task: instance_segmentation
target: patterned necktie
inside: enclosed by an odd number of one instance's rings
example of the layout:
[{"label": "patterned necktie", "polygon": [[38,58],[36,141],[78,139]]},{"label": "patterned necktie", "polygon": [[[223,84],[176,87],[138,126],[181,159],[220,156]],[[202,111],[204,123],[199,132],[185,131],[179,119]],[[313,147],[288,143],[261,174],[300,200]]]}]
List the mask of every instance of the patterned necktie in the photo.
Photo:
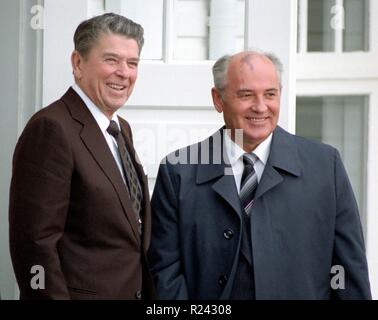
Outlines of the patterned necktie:
[{"label": "patterned necktie", "polygon": [[113,120],[111,120],[108,129],[107,127],[107,132],[114,137],[117,143],[119,152],[121,159],[122,165],[126,178],[126,182],[131,200],[133,208],[135,212],[138,225],[139,235],[142,231],[142,223],[140,213],[141,209],[142,195],[142,191],[136,171],[131,159],[130,155],[126,147],[125,141],[118,127],[117,123]]},{"label": "patterned necktie", "polygon": [[240,197],[242,206],[244,209],[246,214],[249,215],[253,203],[255,192],[258,182],[256,173],[254,169],[254,164],[258,158],[254,154],[246,153],[243,156],[244,170],[242,175],[240,191]]}]

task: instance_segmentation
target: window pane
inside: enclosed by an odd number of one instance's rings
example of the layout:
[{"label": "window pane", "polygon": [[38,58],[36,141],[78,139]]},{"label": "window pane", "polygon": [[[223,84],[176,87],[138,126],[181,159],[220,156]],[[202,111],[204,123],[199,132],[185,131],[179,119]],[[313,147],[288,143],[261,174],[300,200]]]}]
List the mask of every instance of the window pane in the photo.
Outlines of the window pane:
[{"label": "window pane", "polygon": [[208,55],[209,30],[208,23],[209,7],[210,1],[206,0],[174,0],[174,11],[173,15],[174,19],[174,28],[173,26],[174,39],[173,58],[179,60],[203,60],[207,59]]},{"label": "window pane", "polygon": [[245,0],[174,0],[174,28],[173,26],[174,40],[173,57],[177,60],[201,60],[216,59],[224,54],[242,50],[244,47],[244,32]]},{"label": "window pane", "polygon": [[322,97],[298,97],[297,102],[296,125],[296,133],[301,136],[332,145],[338,149],[340,153],[347,171],[360,209],[363,225],[365,225],[364,215],[365,207],[365,178],[367,134],[367,121],[368,97],[364,96],[326,96]]},{"label": "window pane", "polygon": [[369,17],[368,13],[369,1],[367,0],[344,0],[345,16],[345,28],[343,33],[344,39],[343,51],[369,51],[369,43],[368,39],[369,31]]},{"label": "window pane", "polygon": [[88,1],[88,16],[91,17],[102,14],[104,13],[105,9],[103,0],[92,0]]},{"label": "window pane", "polygon": [[144,29],[144,45],[141,54],[141,59],[154,60],[162,60],[163,44],[163,0],[106,0],[105,5],[106,12],[114,12],[125,16],[142,25]]},{"label": "window pane", "polygon": [[334,0],[308,0],[308,46],[307,51],[334,51],[334,42],[335,40],[334,31],[331,26],[332,17],[331,10],[335,3]]}]

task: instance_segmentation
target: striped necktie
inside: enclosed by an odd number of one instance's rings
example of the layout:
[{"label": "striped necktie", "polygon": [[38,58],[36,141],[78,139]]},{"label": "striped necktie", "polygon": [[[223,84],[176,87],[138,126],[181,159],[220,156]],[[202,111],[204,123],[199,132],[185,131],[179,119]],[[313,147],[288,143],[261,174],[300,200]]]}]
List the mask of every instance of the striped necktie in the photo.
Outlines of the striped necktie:
[{"label": "striped necktie", "polygon": [[254,164],[258,158],[254,154],[246,153],[243,156],[244,170],[242,176],[239,196],[240,196],[242,206],[246,214],[249,215],[250,213],[254,198],[255,192],[258,182],[257,175],[254,169]]}]

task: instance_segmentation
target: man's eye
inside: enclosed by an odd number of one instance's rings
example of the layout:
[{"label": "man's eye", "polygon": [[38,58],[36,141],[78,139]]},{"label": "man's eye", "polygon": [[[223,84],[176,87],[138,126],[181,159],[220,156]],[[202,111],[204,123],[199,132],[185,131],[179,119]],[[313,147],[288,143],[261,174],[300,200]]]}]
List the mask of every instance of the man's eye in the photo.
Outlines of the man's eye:
[{"label": "man's eye", "polygon": [[128,62],[128,65],[131,67],[136,68],[138,66],[138,62]]},{"label": "man's eye", "polygon": [[106,58],[106,61],[110,63],[115,63],[118,61],[114,58]]},{"label": "man's eye", "polygon": [[244,99],[249,98],[253,95],[250,93],[242,93],[237,96],[242,99]]}]

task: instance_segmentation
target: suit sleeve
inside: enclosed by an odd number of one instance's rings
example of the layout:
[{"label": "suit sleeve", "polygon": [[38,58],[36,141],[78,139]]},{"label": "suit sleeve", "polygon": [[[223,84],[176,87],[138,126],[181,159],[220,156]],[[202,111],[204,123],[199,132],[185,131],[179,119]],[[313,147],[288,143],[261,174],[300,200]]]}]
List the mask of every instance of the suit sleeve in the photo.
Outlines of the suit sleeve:
[{"label": "suit sleeve", "polygon": [[[67,214],[69,208],[70,190],[73,163],[70,146],[59,123],[50,119],[38,118],[29,122],[19,140],[14,153],[12,178],[10,192],[9,216],[10,238],[10,249],[12,261],[20,292],[20,299],[68,299],[69,295],[60,263],[58,245],[64,231]],[[38,265],[38,272],[31,269]]]},{"label": "suit sleeve", "polygon": [[[371,299],[371,295],[369,281],[363,234],[357,205],[352,188],[345,169],[341,160],[339,154],[336,150],[335,153],[336,206],[336,215],[335,236],[334,249],[333,266],[340,266],[344,269],[345,275],[345,289],[338,288],[333,290],[333,297],[337,299]],[[341,275],[335,270],[333,277]]]},{"label": "suit sleeve", "polygon": [[169,170],[169,165],[165,164],[161,164],[159,170],[151,202],[152,210],[152,230],[151,243],[149,251],[149,259],[157,294],[158,299],[173,299],[183,300],[188,299],[188,295],[186,281],[183,272],[183,267],[181,261],[182,252],[180,250],[178,216],[178,200],[177,193],[179,189],[178,179],[174,179]]}]

